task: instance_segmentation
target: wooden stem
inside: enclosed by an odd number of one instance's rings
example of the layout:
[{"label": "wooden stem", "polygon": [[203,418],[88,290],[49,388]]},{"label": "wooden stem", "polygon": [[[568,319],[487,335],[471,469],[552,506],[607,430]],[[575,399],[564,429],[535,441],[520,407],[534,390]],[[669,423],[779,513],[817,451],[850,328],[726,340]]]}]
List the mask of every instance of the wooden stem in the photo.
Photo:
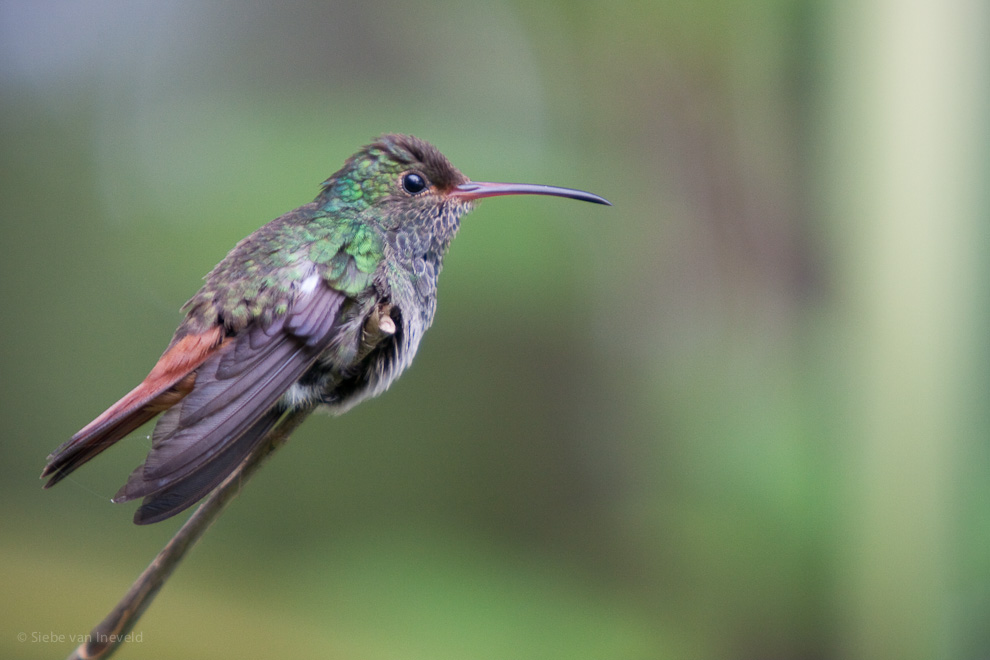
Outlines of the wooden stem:
[{"label": "wooden stem", "polygon": [[285,444],[291,435],[313,409],[307,408],[288,412],[278,425],[268,433],[265,440],[217,487],[178,531],[134,583],[126,594],[104,620],[93,629],[88,638],[69,656],[69,660],[95,660],[107,658],[126,640],[129,633],[187,552],[217,519],[229,503],[275,450]]}]

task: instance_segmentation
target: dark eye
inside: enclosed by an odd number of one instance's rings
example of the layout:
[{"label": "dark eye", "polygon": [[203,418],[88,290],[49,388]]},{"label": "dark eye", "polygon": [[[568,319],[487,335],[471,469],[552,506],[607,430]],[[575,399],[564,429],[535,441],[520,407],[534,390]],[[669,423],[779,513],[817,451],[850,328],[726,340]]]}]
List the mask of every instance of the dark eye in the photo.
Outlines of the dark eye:
[{"label": "dark eye", "polygon": [[414,195],[419,193],[426,189],[427,185],[426,181],[423,176],[415,172],[408,172],[402,176],[401,182],[404,190],[408,193]]}]

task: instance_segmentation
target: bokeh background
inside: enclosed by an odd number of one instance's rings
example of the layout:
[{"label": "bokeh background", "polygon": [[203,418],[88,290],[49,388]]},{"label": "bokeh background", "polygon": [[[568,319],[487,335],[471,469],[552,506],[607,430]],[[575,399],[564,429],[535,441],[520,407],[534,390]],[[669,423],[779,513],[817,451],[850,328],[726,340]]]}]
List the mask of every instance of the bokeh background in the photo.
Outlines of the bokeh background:
[{"label": "bokeh background", "polygon": [[339,418],[312,417],[186,559],[142,620],[120,658],[865,659],[990,657],[990,273],[985,256],[990,245],[990,8],[975,0],[701,0],[399,2],[392,0],[309,2],[3,0],[0,4],[0,415],[4,430],[0,476],[0,657],[61,658],[104,616],[182,521],[134,528],[131,507],[107,501],[149,448],[144,431],[48,492],[37,479],[47,453],[139,381],[162,351],[200,279],[241,236],[312,197],[345,157],[382,132],[409,132],[432,141],[472,178],[547,183],[589,189],[614,201],[613,209],[543,197],[488,200],[464,222],[441,277],[439,313],[412,369],[387,394]]}]

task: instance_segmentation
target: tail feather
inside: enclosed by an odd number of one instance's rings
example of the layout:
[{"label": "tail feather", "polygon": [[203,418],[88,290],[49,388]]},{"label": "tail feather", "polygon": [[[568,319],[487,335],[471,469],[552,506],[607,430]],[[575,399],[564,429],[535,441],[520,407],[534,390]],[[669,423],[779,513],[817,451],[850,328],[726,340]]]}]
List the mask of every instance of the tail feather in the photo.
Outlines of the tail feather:
[{"label": "tail feather", "polygon": [[200,334],[186,335],[171,345],[143,382],[51,453],[41,476],[50,478],[44,487],[49,489],[76,469],[163,411],[171,407],[192,391],[196,377],[195,370],[219,346],[223,333],[222,328],[217,327]]},{"label": "tail feather", "polygon": [[43,488],[50,488],[59,482],[76,469],[154,417],[158,411],[145,407],[140,407],[115,420],[115,423],[95,432],[79,432],[49,456],[41,477],[51,477]]}]

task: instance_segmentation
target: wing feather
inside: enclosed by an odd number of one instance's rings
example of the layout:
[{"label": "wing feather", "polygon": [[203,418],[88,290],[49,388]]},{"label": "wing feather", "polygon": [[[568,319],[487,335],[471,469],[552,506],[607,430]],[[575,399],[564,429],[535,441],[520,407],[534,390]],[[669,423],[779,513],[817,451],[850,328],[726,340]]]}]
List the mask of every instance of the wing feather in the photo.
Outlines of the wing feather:
[{"label": "wing feather", "polygon": [[[332,340],[345,295],[321,282],[311,291],[300,292],[285,315],[266,327],[256,323],[228,340],[225,345],[199,367],[194,390],[163,415],[153,435],[152,449],[144,464],[133,473],[114,499],[123,501],[162,494],[160,502],[186,502],[189,493],[198,492],[209,483],[215,485],[237,466],[234,454],[244,457],[270,427],[258,434],[259,425],[277,415],[272,410],[284,392],[305,373]],[[156,512],[162,507],[151,505]]]},{"label": "wing feather", "polygon": [[254,448],[276,424],[281,417],[280,411],[272,408],[248,430],[216,457],[185,478],[174,484],[146,497],[135,514],[134,519],[135,524],[151,524],[168,518],[184,510],[202,498],[222,482],[251,452]]}]

